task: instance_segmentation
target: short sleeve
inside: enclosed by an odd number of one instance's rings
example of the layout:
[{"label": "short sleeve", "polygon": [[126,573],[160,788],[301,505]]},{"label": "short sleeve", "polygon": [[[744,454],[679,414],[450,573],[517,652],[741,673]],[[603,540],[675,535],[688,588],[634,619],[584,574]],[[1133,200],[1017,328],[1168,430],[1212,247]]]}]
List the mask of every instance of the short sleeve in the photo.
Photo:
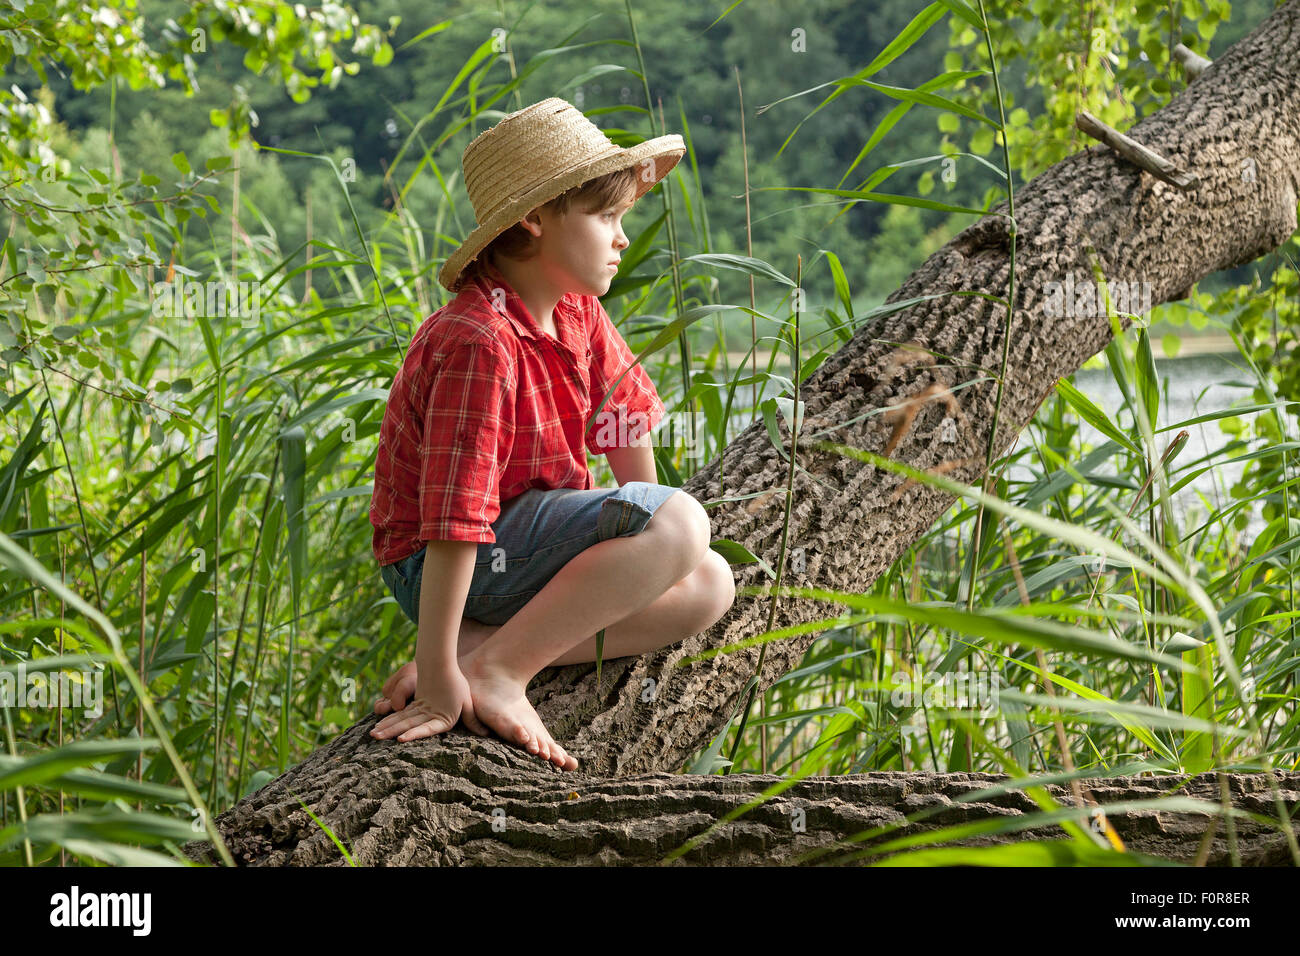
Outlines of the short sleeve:
[{"label": "short sleeve", "polygon": [[591,359],[590,370],[590,407],[594,414],[611,388],[613,392],[586,434],[586,447],[592,454],[604,454],[608,449],[649,443],[649,434],[663,419],[665,408],[649,375],[639,363],[612,322],[598,299],[591,297],[590,334]]},{"label": "short sleeve", "polygon": [[515,377],[512,361],[489,343],[462,343],[454,347],[435,372],[423,418],[423,430],[420,442],[419,539],[495,542],[491,525],[500,513],[499,481],[509,459],[514,437],[513,393]]}]

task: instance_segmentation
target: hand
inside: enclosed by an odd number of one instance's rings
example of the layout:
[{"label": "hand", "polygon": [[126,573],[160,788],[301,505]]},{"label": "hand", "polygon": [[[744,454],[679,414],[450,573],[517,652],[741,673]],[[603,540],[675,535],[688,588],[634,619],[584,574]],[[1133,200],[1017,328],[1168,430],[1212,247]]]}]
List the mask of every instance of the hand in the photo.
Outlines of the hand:
[{"label": "hand", "polygon": [[[475,716],[469,683],[458,666],[440,669],[424,681],[417,682],[415,697],[397,713],[391,713],[377,724],[370,732],[373,738],[386,739],[395,735],[398,741],[409,741],[431,736],[451,730],[461,719],[472,732],[485,737],[491,733]],[[412,673],[414,677],[414,664],[410,664]]]},{"label": "hand", "polygon": [[406,664],[391,676],[382,688],[382,696],[377,699],[374,705],[374,713],[382,716],[395,711],[401,711],[415,694],[417,683],[417,666],[413,661]]}]

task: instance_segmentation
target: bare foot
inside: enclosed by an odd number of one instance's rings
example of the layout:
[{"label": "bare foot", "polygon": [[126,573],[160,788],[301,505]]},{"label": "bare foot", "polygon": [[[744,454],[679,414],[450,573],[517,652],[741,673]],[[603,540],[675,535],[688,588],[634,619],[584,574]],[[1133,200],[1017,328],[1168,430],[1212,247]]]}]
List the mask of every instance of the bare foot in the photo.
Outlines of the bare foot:
[{"label": "bare foot", "polygon": [[460,658],[461,669],[470,686],[475,714],[480,721],[498,733],[506,741],[554,763],[563,770],[575,770],[578,762],[553,740],[526,696],[526,687],[510,676],[494,668],[476,653],[472,652]]},{"label": "bare foot", "polygon": [[[410,662],[394,674],[385,685],[381,694],[374,703],[373,710],[375,714],[382,716],[403,708],[414,697],[417,674],[414,662]],[[458,636],[457,651],[458,661],[479,646],[499,630],[500,625],[489,625],[474,619],[462,618]]]}]

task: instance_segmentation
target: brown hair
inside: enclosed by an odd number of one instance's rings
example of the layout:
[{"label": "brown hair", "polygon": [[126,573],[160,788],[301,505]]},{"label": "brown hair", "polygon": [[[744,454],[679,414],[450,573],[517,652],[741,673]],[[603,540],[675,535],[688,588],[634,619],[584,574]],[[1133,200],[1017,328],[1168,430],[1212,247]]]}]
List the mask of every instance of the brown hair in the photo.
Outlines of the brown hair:
[{"label": "brown hair", "polygon": [[[630,167],[594,178],[568,190],[539,207],[562,215],[567,213],[576,205],[588,214],[617,205],[635,195],[639,167]],[[534,237],[516,221],[512,226],[493,239],[465,269],[456,285],[457,291],[481,273],[484,265],[492,261],[493,254],[521,260],[530,258],[536,254],[533,248]]]}]

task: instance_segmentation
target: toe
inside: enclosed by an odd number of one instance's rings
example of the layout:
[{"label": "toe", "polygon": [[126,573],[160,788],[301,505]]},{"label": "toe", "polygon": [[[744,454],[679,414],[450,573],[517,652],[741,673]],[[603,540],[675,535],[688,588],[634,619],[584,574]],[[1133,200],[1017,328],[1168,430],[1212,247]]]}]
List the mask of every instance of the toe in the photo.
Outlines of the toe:
[{"label": "toe", "polygon": [[561,747],[552,739],[548,735],[545,739],[545,753],[546,759],[562,767],[566,759]]},{"label": "toe", "polygon": [[518,743],[531,753],[537,754],[539,750],[539,743],[535,736],[521,723],[516,725],[515,735]]},{"label": "toe", "polygon": [[545,729],[539,720],[529,719],[529,734],[536,746],[529,749],[532,753],[544,759],[549,759],[549,748],[553,746]]}]

